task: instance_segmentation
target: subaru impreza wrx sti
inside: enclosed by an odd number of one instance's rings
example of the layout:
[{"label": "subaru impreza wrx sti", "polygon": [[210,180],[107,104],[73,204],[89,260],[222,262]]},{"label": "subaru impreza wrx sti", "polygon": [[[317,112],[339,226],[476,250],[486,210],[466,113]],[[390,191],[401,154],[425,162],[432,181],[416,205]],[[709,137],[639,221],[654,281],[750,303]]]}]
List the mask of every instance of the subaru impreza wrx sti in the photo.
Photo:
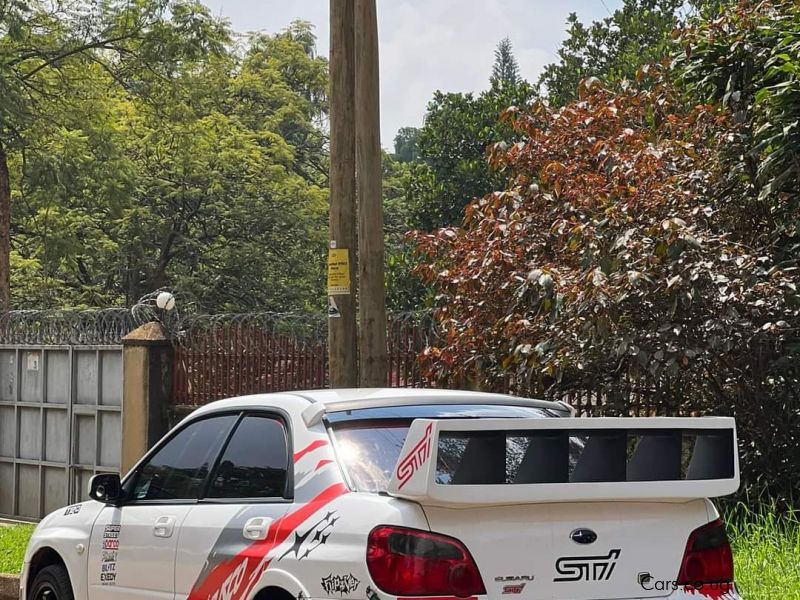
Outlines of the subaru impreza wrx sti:
[{"label": "subaru impreza wrx sti", "polygon": [[727,418],[579,418],[564,404],[501,395],[441,390],[367,390],[361,389],[264,394],[218,401],[197,410],[173,429],[122,480],[115,474],[96,475],[91,482],[88,501],[58,510],[41,521],[27,549],[21,580],[20,600],[421,600],[539,600],[736,598],[731,550],[717,511],[709,498],[733,493],[740,483],[734,420]]}]

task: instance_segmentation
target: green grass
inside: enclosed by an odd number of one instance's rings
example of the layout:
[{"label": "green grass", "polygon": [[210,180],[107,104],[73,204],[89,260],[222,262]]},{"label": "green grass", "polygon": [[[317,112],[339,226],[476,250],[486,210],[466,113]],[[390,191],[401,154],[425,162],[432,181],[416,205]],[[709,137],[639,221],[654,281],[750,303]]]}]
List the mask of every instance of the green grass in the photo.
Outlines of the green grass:
[{"label": "green grass", "polygon": [[[778,515],[772,506],[765,505],[755,512],[741,505],[727,510],[725,516],[735,558],[735,574],[738,587],[745,600],[800,600],[800,520],[796,514]],[[18,573],[21,569],[24,552],[34,526],[20,525],[11,527],[0,527],[0,573]]]},{"label": "green grass", "polygon": [[755,511],[741,505],[726,511],[726,522],[733,549],[737,587],[745,600],[800,600],[800,522],[796,513],[776,514],[774,506],[764,505]]},{"label": "green grass", "polygon": [[34,529],[34,525],[17,525],[9,527],[0,527],[0,573],[15,574],[19,573],[21,569],[25,551],[30,537]]}]

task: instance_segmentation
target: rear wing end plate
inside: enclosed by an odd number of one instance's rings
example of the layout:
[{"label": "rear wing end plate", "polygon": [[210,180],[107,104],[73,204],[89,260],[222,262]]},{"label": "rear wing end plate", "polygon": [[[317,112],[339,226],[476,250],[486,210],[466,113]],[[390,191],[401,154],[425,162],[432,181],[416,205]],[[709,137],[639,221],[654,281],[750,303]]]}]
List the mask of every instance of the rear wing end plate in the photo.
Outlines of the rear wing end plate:
[{"label": "rear wing end plate", "polygon": [[557,502],[599,501],[676,501],[730,495],[738,489],[740,479],[735,420],[727,417],[685,418],[658,417],[650,418],[440,419],[417,419],[413,421],[388,487],[389,495],[417,501],[427,505],[458,507]]}]

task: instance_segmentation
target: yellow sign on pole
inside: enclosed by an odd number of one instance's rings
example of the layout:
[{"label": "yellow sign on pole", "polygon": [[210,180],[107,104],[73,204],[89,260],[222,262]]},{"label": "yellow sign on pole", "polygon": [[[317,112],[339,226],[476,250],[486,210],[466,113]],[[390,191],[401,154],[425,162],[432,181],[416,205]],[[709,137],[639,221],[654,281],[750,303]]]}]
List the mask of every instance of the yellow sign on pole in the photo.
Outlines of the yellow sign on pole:
[{"label": "yellow sign on pole", "polygon": [[351,291],[349,256],[349,249],[330,248],[328,259],[328,295],[349,295]]}]

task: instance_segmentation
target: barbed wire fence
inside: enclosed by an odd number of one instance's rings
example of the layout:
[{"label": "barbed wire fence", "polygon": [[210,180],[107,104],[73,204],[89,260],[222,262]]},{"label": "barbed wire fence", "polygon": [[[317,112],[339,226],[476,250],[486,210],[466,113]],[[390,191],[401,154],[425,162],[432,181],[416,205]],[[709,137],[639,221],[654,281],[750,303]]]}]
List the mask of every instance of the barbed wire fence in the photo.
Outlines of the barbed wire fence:
[{"label": "barbed wire fence", "polygon": [[11,345],[118,345],[126,334],[138,326],[137,319],[130,309],[105,309],[101,310],[67,311],[37,310],[11,311],[0,315],[0,344]]},{"label": "barbed wire fence", "polygon": [[[166,290],[158,290],[145,296],[131,308],[62,311],[54,310],[13,311],[0,315],[0,345],[119,346],[127,334],[143,324],[156,321],[161,324],[174,349],[172,397],[175,405],[196,406],[221,398],[244,394],[328,387],[327,327],[328,317],[326,313],[282,313],[272,312],[205,314],[193,297],[177,293],[173,310],[158,308],[158,297]],[[435,385],[425,377],[418,360],[419,355],[436,337],[433,316],[424,311],[389,315],[387,326],[389,370],[387,385],[398,387],[429,387]]]}]

